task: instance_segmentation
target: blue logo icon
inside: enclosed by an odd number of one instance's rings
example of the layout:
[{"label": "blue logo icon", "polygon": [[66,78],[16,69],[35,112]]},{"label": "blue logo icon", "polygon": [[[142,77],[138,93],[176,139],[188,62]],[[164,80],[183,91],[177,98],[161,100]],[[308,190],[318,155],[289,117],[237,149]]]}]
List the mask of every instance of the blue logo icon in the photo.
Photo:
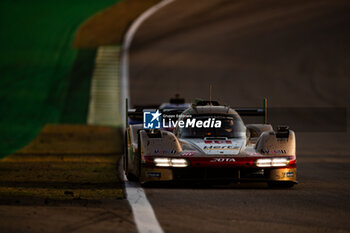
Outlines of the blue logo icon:
[{"label": "blue logo icon", "polygon": [[161,127],[161,112],[160,114],[158,109],[155,113],[155,111],[144,111],[143,114],[143,128],[146,129],[160,129]]}]

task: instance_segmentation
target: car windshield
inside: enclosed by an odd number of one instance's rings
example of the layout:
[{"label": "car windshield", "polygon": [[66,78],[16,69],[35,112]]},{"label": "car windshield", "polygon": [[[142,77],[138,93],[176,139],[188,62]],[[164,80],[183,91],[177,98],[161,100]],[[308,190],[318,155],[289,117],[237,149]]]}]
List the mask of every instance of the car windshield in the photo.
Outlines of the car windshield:
[{"label": "car windshield", "polygon": [[215,121],[221,121],[221,127],[218,128],[214,127],[187,127],[179,128],[179,133],[181,138],[195,138],[216,137],[239,138],[245,137],[245,128],[243,123],[241,119],[235,115],[223,116],[198,116],[192,115],[192,119],[191,117],[190,120],[196,119],[196,121],[205,121],[215,119]]}]

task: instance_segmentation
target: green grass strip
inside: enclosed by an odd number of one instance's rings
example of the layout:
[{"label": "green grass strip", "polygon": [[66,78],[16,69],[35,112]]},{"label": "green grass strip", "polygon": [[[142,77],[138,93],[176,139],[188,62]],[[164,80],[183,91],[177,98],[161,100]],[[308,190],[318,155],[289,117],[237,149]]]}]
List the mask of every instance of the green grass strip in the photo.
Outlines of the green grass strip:
[{"label": "green grass strip", "polygon": [[[0,147],[0,158],[14,152],[28,143],[39,133],[44,124],[61,122],[68,123],[85,123],[87,110],[87,106],[90,78],[83,76],[91,71],[78,68],[71,70],[77,57],[77,63],[82,62],[80,66],[91,63],[92,51],[78,52],[71,47],[74,34],[80,24],[92,14],[116,2],[116,0],[76,0],[72,1],[64,0],[35,0],[31,1],[23,0],[0,0],[1,17],[0,24],[1,29],[0,36]],[[82,74],[78,78],[75,74]]]}]

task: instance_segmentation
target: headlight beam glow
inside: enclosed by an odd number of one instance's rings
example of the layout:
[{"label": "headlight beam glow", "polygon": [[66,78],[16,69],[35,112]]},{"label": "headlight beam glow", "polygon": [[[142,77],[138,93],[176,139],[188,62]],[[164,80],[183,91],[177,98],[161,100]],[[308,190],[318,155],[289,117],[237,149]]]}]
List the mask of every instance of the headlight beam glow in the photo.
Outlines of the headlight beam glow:
[{"label": "headlight beam glow", "polygon": [[154,161],[155,165],[161,167],[187,167],[188,165],[188,163],[186,159],[178,158],[171,158],[173,159],[167,158],[155,158]]},{"label": "headlight beam glow", "polygon": [[288,158],[260,158],[262,159],[257,159],[256,164],[257,167],[283,167],[288,165],[289,163],[289,162]]}]

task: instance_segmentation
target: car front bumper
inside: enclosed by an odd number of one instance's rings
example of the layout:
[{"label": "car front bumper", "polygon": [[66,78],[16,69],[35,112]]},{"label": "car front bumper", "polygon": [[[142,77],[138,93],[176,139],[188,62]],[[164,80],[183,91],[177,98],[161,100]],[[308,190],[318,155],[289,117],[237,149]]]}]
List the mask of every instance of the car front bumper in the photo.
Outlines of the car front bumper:
[{"label": "car front bumper", "polygon": [[173,180],[186,181],[213,181],[217,180],[237,182],[258,182],[281,181],[286,181],[296,183],[296,168],[250,168],[228,167],[195,167],[175,168],[169,167],[165,168],[157,167],[141,166],[140,182],[159,181],[169,181]]}]

